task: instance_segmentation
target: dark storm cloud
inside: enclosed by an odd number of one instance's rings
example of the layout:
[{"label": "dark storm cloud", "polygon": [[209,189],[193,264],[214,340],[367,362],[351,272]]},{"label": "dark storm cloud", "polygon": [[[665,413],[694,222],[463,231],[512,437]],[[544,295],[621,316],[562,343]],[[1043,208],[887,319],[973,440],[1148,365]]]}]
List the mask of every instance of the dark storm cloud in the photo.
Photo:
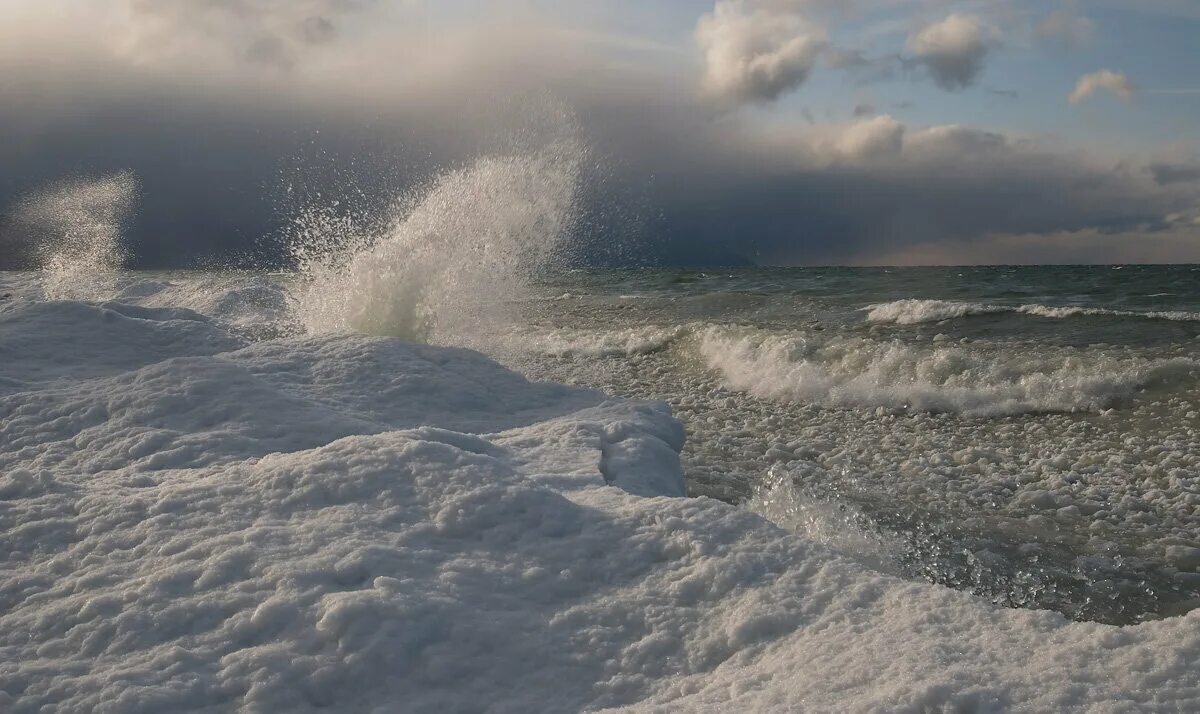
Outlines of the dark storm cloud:
[{"label": "dark storm cloud", "polygon": [[[909,128],[885,114],[834,125],[775,124],[710,108],[697,92],[704,79],[685,65],[613,61],[618,49],[527,19],[431,29],[429,18],[396,18],[362,2],[213,2],[191,5],[194,15],[133,13],[146,27],[118,23],[109,34],[26,18],[19,38],[0,47],[0,203],[11,204],[16,197],[65,175],[131,170],[140,178],[142,201],[129,235],[136,266],[173,266],[250,254],[259,259],[279,258],[261,238],[280,234],[296,205],[317,200],[371,210],[449,166],[461,166],[480,154],[520,150],[557,131],[575,134],[592,148],[579,237],[586,259],[635,263],[844,262],[938,242],[964,246],[998,235],[1160,230],[1165,217],[1194,209],[1196,194],[1181,183],[1160,186],[1146,169],[1125,169],[996,134],[957,127]],[[11,231],[0,247],[0,267],[13,266],[18,256]],[[259,58],[248,51],[263,36],[282,43]],[[253,18],[245,26],[227,21],[230,7]]]},{"label": "dark storm cloud", "polygon": [[1185,183],[1200,182],[1200,163],[1191,164],[1181,163],[1153,163],[1149,168],[1156,182],[1161,185],[1167,185]]},{"label": "dark storm cloud", "polygon": [[685,250],[689,241],[742,241],[752,247],[754,259],[766,262],[836,262],[897,251],[921,243],[969,244],[992,235],[1050,233],[1087,227],[1108,232],[1161,228],[1164,207],[1170,203],[1126,176],[1083,168],[1072,160],[1022,148],[999,136],[957,128],[943,128],[906,135],[899,154],[879,150],[887,144],[865,142],[859,145],[876,157],[845,155],[821,165],[729,174],[726,162],[699,173],[709,179],[687,191],[676,191],[663,198],[676,242]]}]

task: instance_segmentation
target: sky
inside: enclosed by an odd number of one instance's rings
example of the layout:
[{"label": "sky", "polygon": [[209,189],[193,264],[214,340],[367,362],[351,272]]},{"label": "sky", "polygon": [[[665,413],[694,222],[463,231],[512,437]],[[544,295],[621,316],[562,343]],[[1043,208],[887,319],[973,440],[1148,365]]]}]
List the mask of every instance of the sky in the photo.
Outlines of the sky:
[{"label": "sky", "polygon": [[181,267],[267,260],[301,204],[321,201],[369,213],[425,186],[440,173],[487,155],[529,151],[567,132],[589,149],[578,237],[585,260],[634,264],[924,264],[1200,262],[1200,3],[1188,0],[610,0],[6,0],[0,11],[0,269],[28,264],[30,231],[17,217],[24,201],[58,184],[117,174],[137,177],[139,199],[126,228],[132,267]]}]

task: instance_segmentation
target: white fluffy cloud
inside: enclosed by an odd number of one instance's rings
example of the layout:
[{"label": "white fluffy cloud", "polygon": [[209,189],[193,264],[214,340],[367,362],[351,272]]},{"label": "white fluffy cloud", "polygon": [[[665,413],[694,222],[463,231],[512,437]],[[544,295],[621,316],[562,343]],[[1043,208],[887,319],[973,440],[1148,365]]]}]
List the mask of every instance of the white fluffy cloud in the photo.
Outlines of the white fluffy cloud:
[{"label": "white fluffy cloud", "polygon": [[1086,100],[1098,91],[1105,90],[1111,92],[1122,101],[1127,103],[1132,101],[1135,90],[1134,85],[1125,74],[1106,69],[1081,76],[1067,100],[1072,104],[1079,104]]},{"label": "white fluffy cloud", "polygon": [[975,18],[970,16],[954,13],[939,22],[927,26],[911,35],[908,40],[908,48],[917,62],[925,67],[937,85],[948,91],[960,90],[973,84],[983,68],[986,57],[995,42],[994,34]]},{"label": "white fluffy cloud", "polygon": [[769,101],[802,84],[810,74],[825,43],[825,31],[802,15],[802,4],[783,2],[749,2],[742,0],[719,0],[711,13],[700,18],[695,31],[696,40],[703,53],[704,65],[703,87],[708,94],[723,101],[734,102]]},{"label": "white fluffy cloud", "polygon": [[889,115],[882,115],[859,121],[847,126],[834,144],[838,154],[845,158],[857,160],[898,155],[902,148],[905,129],[904,125]]}]

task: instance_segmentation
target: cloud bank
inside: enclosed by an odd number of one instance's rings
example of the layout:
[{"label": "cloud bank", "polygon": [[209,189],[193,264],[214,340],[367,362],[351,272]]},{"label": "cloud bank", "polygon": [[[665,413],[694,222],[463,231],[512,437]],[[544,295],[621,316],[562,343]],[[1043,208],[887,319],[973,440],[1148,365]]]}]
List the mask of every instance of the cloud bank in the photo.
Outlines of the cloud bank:
[{"label": "cloud bank", "polygon": [[[92,176],[130,170],[141,179],[141,203],[129,226],[130,264],[142,267],[186,266],[202,261],[282,260],[267,238],[285,232],[298,207],[314,202],[366,215],[480,155],[524,152],[565,133],[590,147],[576,251],[582,261],[627,264],[838,263],[888,260],[934,246],[948,255],[993,254],[1006,235],[1043,236],[1132,234],[1149,241],[1182,229],[1167,216],[1194,215],[1199,202],[1195,185],[1130,161],[1123,165],[1027,138],[963,127],[909,125],[886,114],[830,124],[712,107],[713,93],[725,103],[763,102],[804,82],[823,37],[796,2],[720,2],[700,24],[701,49],[693,60],[658,54],[617,36],[582,34],[537,13],[448,16],[417,5],[340,0],[293,3],[249,0],[164,4],[134,0],[102,6],[80,2],[80,12],[63,16],[31,0],[0,7],[0,206],[68,175]],[[917,47],[955,88],[975,79],[989,46],[979,23],[946,20],[918,34]],[[22,237],[9,221],[0,226],[0,268],[17,265]],[[1053,253],[1029,239],[1007,261],[1037,261]],[[792,21],[765,24],[760,15]]]}]

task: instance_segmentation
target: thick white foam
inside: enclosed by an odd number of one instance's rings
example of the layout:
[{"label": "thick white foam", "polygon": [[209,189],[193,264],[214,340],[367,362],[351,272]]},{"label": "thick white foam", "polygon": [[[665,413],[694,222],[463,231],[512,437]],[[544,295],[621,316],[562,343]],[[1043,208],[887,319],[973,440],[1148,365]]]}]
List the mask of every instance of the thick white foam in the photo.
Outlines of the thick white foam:
[{"label": "thick white foam", "polygon": [[114,300],[152,307],[178,306],[192,309],[242,333],[254,336],[272,336],[300,332],[302,327],[295,324],[290,293],[286,285],[279,280],[262,274],[234,273],[197,273],[171,277],[182,279],[166,280],[140,279],[121,286],[117,291]]},{"label": "thick white foam", "polygon": [[919,299],[903,299],[886,303],[871,305],[865,308],[867,322],[881,324],[913,325],[979,315],[1003,313],[1015,313],[1047,318],[1061,319],[1084,316],[1105,316],[1153,319],[1173,321],[1200,321],[1200,313],[1181,311],[1129,311],[1087,307],[1055,307],[1037,304],[1013,306],[966,302]]},{"label": "thick white foam", "polygon": [[0,394],[10,391],[21,391],[65,379],[79,379],[116,374],[140,366],[173,358],[215,354],[242,347],[244,342],[230,335],[202,315],[184,308],[149,308],[117,303],[39,302],[17,299],[0,310],[0,378]]},{"label": "thick white foam", "polygon": [[712,327],[699,334],[698,349],[707,367],[718,371],[730,388],[762,398],[833,406],[950,412],[982,417],[1038,412],[1099,411],[1147,386],[1169,380],[1193,380],[1200,376],[1200,363],[1189,359],[1148,360],[1133,358],[1123,359],[1105,354],[1088,355],[1069,350],[1036,354],[1022,351],[978,350],[961,346],[916,345],[899,342],[814,334],[790,336],[750,329]]},{"label": "thick white foam", "polygon": [[502,330],[524,293],[529,280],[558,257],[573,216],[583,150],[574,140],[560,140],[539,151],[517,155],[484,157],[470,167],[445,173],[418,199],[399,206],[395,218],[381,235],[355,233],[362,228],[347,222],[326,220],[321,213],[303,217],[294,248],[305,283],[298,298],[298,316],[310,332],[353,331],[427,341],[467,343],[482,333]]},{"label": "thick white foam", "polygon": [[[0,605],[0,707],[7,711],[192,711],[595,710],[779,711],[1200,709],[1200,613],[1124,628],[1069,622],[1054,613],[1000,609],[966,594],[881,574],[833,551],[871,551],[874,542],[835,537],[826,526],[797,529],[826,541],[827,548],[722,502],[681,498],[681,428],[663,405],[611,400],[585,390],[529,382],[472,351],[345,334],[273,340],[218,354],[210,353],[220,330],[185,310],[112,308],[118,334],[81,353],[73,348],[96,338],[104,313],[80,303],[31,304],[23,300],[2,312],[25,335],[26,349],[62,356],[21,391],[0,396]],[[162,333],[189,335],[199,326],[209,338],[165,341]],[[95,362],[109,366],[102,375],[84,369]]]}]

